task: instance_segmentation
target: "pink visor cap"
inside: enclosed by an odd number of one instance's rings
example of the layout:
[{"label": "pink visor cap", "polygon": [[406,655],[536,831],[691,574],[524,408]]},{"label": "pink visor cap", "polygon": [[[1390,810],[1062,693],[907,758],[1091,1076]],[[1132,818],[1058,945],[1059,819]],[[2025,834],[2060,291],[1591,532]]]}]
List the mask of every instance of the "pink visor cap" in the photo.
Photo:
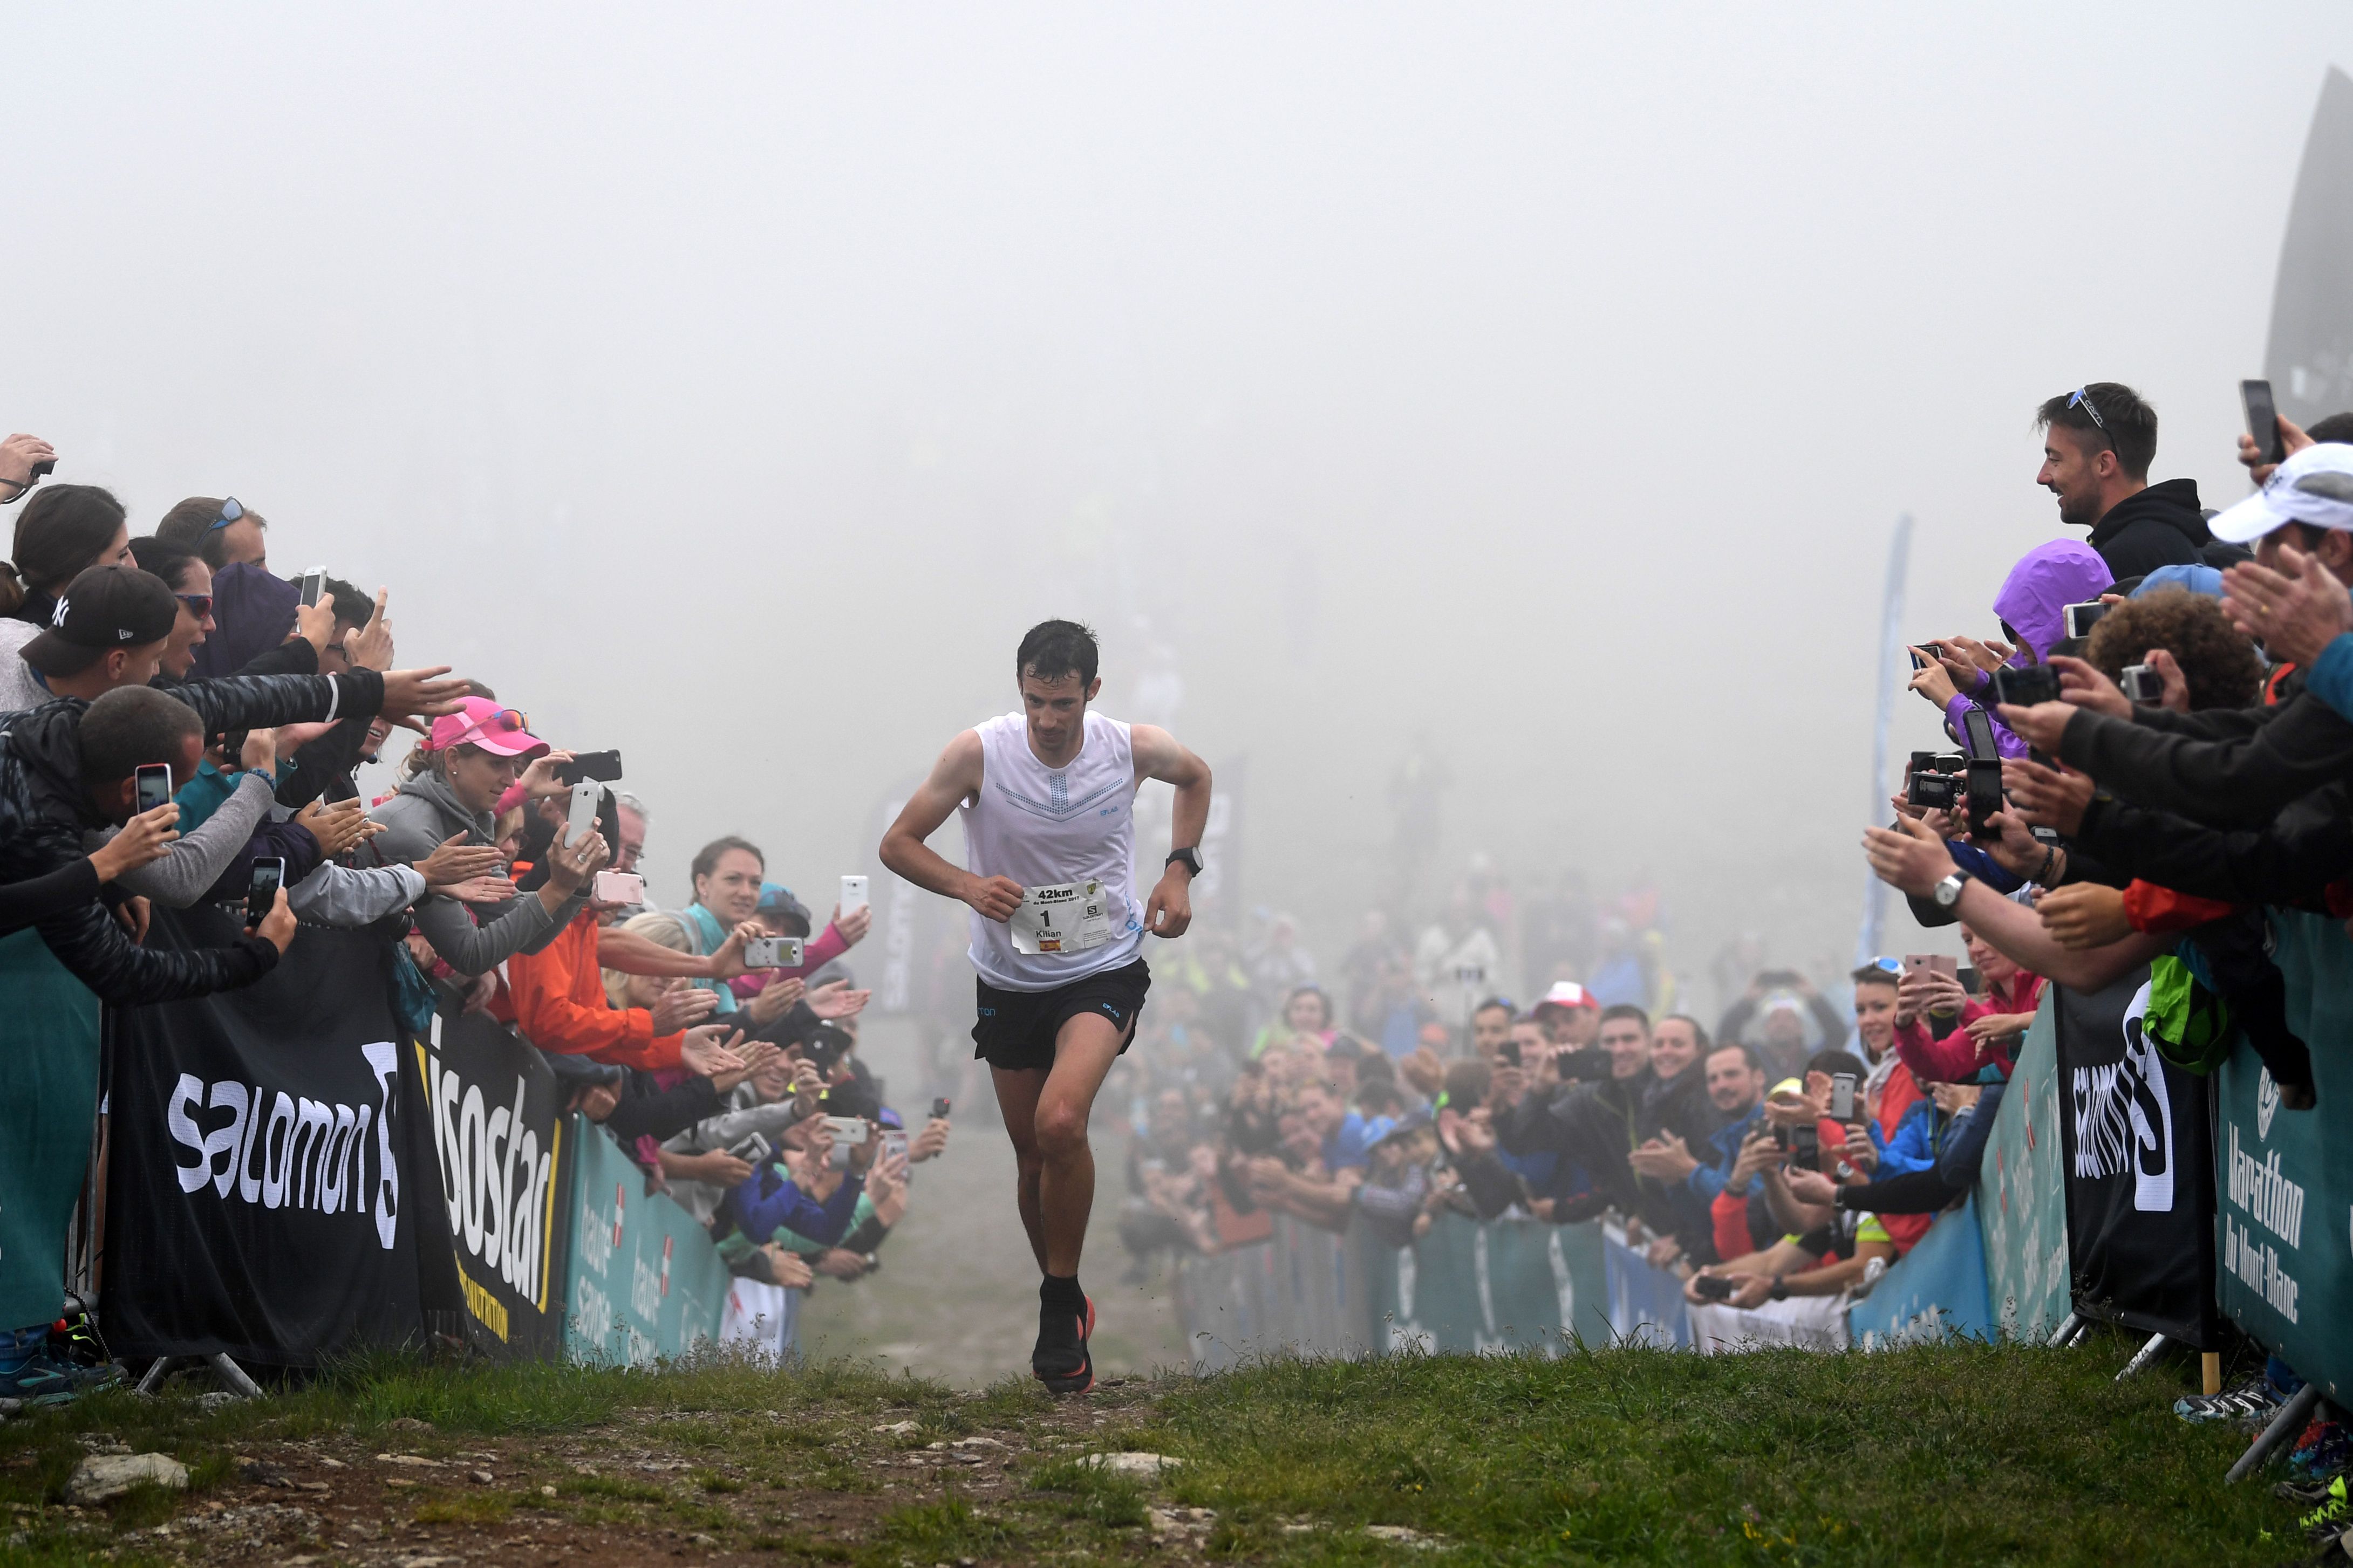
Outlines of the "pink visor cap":
[{"label": "pink visor cap", "polygon": [[550,751],[550,745],[529,732],[527,718],[522,711],[482,698],[462,699],[459,711],[435,719],[427,742],[428,750],[443,750],[465,742],[499,755],[530,759]]}]

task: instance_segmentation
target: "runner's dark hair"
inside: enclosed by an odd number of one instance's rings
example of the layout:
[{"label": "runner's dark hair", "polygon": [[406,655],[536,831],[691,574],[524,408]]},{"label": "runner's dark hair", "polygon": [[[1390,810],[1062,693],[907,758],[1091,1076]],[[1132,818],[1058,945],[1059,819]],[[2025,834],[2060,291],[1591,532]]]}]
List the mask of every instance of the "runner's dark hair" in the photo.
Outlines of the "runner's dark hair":
[{"label": "runner's dark hair", "polygon": [[1097,676],[1099,649],[1095,634],[1085,624],[1057,619],[1039,623],[1025,635],[1017,652],[1017,678],[1028,676],[1050,682],[1075,674],[1082,687],[1092,684]]}]

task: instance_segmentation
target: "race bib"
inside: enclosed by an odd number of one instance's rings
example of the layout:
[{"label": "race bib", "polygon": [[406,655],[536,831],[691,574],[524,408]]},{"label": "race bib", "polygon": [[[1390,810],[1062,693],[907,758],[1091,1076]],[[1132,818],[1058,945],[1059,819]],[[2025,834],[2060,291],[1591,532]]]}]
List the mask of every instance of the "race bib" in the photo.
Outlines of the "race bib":
[{"label": "race bib", "polygon": [[1025,889],[1022,900],[1008,921],[1015,952],[1027,955],[1082,952],[1105,944],[1113,937],[1101,882],[1091,881]]}]

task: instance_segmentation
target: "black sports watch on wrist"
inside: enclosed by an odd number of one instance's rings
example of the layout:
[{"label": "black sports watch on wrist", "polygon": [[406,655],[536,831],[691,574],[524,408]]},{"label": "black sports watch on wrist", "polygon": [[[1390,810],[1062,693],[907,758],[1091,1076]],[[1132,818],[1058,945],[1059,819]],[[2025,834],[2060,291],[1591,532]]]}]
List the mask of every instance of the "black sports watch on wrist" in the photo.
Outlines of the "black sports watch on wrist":
[{"label": "black sports watch on wrist", "polygon": [[1164,866],[1182,863],[1186,866],[1190,875],[1198,878],[1202,873],[1202,864],[1197,850],[1191,847],[1174,850],[1166,859]]},{"label": "black sports watch on wrist", "polygon": [[1786,1283],[1777,1279],[1770,1288],[1768,1294],[1770,1300],[1777,1301],[1788,1300],[1789,1292]]}]

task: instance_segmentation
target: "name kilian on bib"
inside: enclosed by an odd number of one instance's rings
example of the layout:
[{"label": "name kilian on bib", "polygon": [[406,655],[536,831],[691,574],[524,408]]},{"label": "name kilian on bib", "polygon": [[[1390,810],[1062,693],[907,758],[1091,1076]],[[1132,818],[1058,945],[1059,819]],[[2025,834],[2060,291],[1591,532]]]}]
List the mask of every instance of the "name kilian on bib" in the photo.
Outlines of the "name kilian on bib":
[{"label": "name kilian on bib", "polygon": [[1101,947],[1113,936],[1100,880],[1027,888],[1008,923],[1015,951],[1026,955],[1079,952]]}]

